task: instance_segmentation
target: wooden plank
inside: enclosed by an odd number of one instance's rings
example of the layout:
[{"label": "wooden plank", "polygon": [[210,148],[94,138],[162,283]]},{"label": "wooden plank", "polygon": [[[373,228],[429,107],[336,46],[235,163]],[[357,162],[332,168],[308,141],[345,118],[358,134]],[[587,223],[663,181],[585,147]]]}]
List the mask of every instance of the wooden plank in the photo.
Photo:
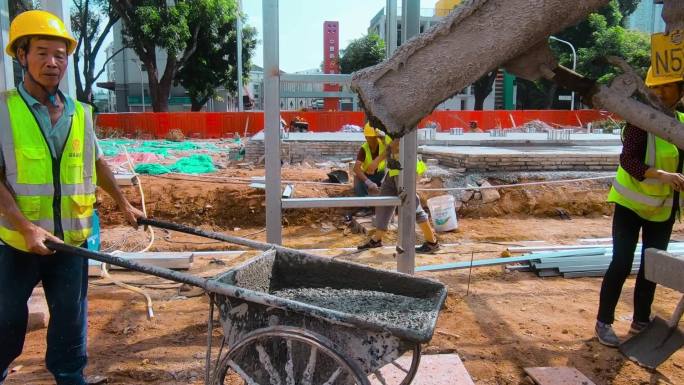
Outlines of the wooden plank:
[{"label": "wooden plank", "polygon": [[[414,379],[411,383],[413,385],[474,385],[473,381],[457,354],[438,354],[436,355],[423,355],[418,370]],[[385,366],[375,373],[370,375],[369,378],[371,385],[399,384],[406,376],[406,374],[410,367],[411,359],[411,355],[404,355],[392,363]]]},{"label": "wooden plank", "polygon": [[[519,262],[530,262],[528,261],[539,259],[541,254],[535,255],[529,254],[524,256],[518,257],[501,258],[478,260],[472,262],[472,268],[473,267],[478,267],[502,265]],[[462,261],[464,262],[459,262],[435,265],[429,265],[416,267],[416,272],[421,271],[438,271],[462,269],[469,268],[471,265],[471,261]],[[577,253],[590,255],[592,254],[597,255],[605,253],[603,249],[585,249],[581,250],[570,250],[554,252],[544,253],[543,258],[557,258],[577,255]]]},{"label": "wooden plank", "polygon": [[575,368],[565,367],[537,367],[535,368],[525,368],[524,370],[536,384],[541,385],[594,385],[596,384]]}]

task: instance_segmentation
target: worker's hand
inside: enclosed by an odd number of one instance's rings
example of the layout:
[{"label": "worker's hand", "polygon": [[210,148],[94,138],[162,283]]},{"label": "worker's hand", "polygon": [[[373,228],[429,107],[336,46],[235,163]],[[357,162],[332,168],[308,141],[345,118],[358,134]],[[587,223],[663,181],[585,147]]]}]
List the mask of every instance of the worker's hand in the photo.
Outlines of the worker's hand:
[{"label": "worker's hand", "polygon": [[366,179],[365,182],[364,182],[368,189],[369,193],[375,194],[379,193],[379,189],[378,185],[371,180],[370,179]]},{"label": "worker's hand", "polygon": [[49,240],[58,243],[62,243],[64,242],[46,230],[32,223],[20,231],[26,243],[29,252],[40,255],[50,255],[56,253],[47,247],[44,242]]},{"label": "worker's hand", "polygon": [[126,222],[130,225],[136,229],[138,228],[138,219],[142,218],[146,218],[146,215],[141,211],[130,204],[130,203],[126,202],[123,209],[122,209]]},{"label": "worker's hand", "polygon": [[677,173],[671,173],[660,170],[658,178],[662,183],[668,184],[678,191],[684,191],[684,175]]},{"label": "worker's hand", "polygon": [[371,162],[365,172],[369,174],[375,174],[377,170],[378,166],[378,162],[376,162],[375,160]]}]

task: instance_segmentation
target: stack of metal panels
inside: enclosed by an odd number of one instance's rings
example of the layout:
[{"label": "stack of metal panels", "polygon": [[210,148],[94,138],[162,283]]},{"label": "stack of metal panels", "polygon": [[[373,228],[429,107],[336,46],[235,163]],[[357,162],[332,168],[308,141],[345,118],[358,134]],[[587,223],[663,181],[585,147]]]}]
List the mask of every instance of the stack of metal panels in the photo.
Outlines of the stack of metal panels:
[{"label": "stack of metal panels", "polygon": [[[593,246],[581,245],[571,245],[569,246],[560,246],[517,248],[508,248],[509,252],[513,253],[520,252],[530,252],[520,257],[530,259],[524,266],[535,272],[541,277],[562,276],[566,278],[589,277],[602,277],[608,268],[612,259],[612,245],[597,245]],[[684,255],[684,243],[670,243],[667,251],[675,255]],[[636,250],[632,267],[632,274],[636,274],[640,267],[641,257],[641,243]]]}]

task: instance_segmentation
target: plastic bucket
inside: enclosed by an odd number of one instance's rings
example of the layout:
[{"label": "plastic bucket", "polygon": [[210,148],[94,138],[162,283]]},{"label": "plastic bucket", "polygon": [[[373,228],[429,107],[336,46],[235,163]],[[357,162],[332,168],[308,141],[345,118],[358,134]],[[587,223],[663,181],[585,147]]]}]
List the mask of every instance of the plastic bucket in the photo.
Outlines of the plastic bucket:
[{"label": "plastic bucket", "polygon": [[443,232],[455,230],[458,228],[457,216],[454,203],[455,201],[453,196],[449,195],[444,195],[442,196],[434,197],[427,200],[427,204],[431,215],[432,224],[437,232]]}]

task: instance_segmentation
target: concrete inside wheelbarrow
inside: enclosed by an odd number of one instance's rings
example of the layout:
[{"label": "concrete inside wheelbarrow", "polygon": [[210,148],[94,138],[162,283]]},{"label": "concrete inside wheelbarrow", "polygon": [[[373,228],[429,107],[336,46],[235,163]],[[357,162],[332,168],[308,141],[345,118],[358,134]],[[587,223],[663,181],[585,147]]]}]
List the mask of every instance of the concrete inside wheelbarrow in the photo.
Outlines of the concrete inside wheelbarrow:
[{"label": "concrete inside wheelbarrow", "polygon": [[271,250],[216,278],[216,282],[237,288],[234,295],[218,296],[216,300],[220,310],[221,320],[228,346],[237,344],[256,331],[276,327],[293,327],[303,329],[329,340],[336,350],[355,360],[368,374],[395,360],[405,352],[414,350],[417,345],[431,340],[439,311],[446,297],[446,287],[439,282],[389,271],[374,269],[362,265],[299,253],[295,250]]},{"label": "concrete inside wheelbarrow", "polygon": [[376,330],[401,329],[404,336],[424,343],[431,338],[439,311],[445,299],[446,289],[444,285],[435,281],[398,273],[371,268],[362,265],[320,257],[314,257],[293,252],[269,251],[217,278],[220,282],[276,297],[286,303],[295,303],[308,305],[301,309],[305,312],[311,306],[328,312],[332,319],[339,319],[340,314],[348,315],[345,320],[356,318],[364,321],[360,326],[369,326]]}]

